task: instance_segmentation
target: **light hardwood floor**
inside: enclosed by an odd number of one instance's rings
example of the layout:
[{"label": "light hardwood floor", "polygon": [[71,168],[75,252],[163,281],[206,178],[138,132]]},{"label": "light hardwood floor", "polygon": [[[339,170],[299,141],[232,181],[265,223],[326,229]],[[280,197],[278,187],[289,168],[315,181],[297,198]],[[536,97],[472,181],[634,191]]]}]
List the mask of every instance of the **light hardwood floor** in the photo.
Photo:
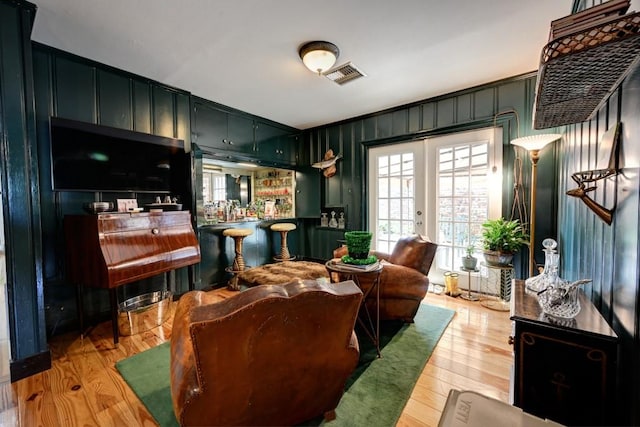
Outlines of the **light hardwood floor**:
[{"label": "light hardwood floor", "polygon": [[[122,338],[117,349],[113,347],[109,322],[98,325],[83,340],[75,333],[53,338],[50,342],[53,364],[50,370],[10,384],[0,384],[0,426],[45,427],[65,426],[155,426],[154,420],[117,372],[114,363],[170,339],[171,321],[162,326],[138,335]],[[508,312],[492,311],[475,302],[428,293],[426,303],[453,309],[457,312],[424,369],[398,422],[397,426],[436,426],[450,389],[473,390],[503,401],[508,401],[511,349],[507,342],[511,329]],[[234,294],[224,289],[220,294],[227,296]]]}]

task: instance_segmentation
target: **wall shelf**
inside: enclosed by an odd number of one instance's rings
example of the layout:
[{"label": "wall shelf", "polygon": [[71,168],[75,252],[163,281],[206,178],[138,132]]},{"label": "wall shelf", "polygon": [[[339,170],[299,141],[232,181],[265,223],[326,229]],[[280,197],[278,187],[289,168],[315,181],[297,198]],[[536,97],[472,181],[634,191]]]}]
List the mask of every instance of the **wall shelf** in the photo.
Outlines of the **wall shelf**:
[{"label": "wall shelf", "polygon": [[640,11],[612,18],[595,26],[552,40],[543,49],[538,74],[534,115],[534,129],[542,129],[587,121],[597,111],[625,77],[640,57]]}]

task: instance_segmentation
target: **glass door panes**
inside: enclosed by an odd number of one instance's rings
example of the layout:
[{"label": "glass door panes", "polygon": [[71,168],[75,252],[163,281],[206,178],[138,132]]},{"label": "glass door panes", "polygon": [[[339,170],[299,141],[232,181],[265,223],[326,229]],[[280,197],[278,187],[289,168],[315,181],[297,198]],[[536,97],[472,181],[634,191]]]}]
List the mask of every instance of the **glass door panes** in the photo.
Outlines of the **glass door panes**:
[{"label": "glass door panes", "polygon": [[438,243],[440,247],[438,259],[438,267],[444,270],[452,270],[459,269],[460,260],[465,254],[466,247],[470,245],[477,245],[482,231],[482,224],[489,216],[489,200],[487,176],[489,171],[488,154],[489,142],[478,142],[478,143],[449,146],[442,146],[438,149],[437,176]]},{"label": "glass door panes", "polygon": [[417,162],[421,162],[420,155],[422,142],[418,142],[384,149],[372,149],[369,154],[370,174],[374,187],[374,192],[376,196],[370,199],[370,227],[374,235],[372,246],[379,251],[390,253],[400,237],[422,232],[422,209],[417,208],[421,202],[416,202]]}]

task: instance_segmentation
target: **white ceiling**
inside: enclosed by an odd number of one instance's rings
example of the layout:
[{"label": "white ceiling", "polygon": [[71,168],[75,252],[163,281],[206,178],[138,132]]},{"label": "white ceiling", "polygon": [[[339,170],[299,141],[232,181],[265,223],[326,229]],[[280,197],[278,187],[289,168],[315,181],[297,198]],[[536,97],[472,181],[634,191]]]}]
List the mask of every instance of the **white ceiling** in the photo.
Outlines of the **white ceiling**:
[{"label": "white ceiling", "polygon": [[[261,0],[212,1],[208,0],[33,0],[38,7],[32,38],[38,42],[165,83],[219,103],[301,129],[322,125],[536,70],[541,50],[548,38],[550,21],[570,13],[572,0],[359,0],[355,1]],[[351,61],[368,76],[340,86],[307,70],[298,57],[298,46],[310,40],[325,40],[335,43],[341,50],[337,65]]]}]

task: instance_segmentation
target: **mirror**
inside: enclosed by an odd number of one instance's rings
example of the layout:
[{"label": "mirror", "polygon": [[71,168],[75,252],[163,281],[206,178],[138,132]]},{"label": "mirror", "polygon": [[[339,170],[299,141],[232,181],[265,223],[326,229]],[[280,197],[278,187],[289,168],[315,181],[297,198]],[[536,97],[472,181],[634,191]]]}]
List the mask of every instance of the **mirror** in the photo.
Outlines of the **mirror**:
[{"label": "mirror", "polygon": [[[220,222],[223,216],[226,222],[230,214],[232,220],[290,218],[294,216],[294,191],[295,187],[294,172],[290,170],[264,167],[250,163],[234,162],[204,157],[202,166],[203,184],[202,192],[206,219]],[[225,214],[220,213],[224,204]]]}]

